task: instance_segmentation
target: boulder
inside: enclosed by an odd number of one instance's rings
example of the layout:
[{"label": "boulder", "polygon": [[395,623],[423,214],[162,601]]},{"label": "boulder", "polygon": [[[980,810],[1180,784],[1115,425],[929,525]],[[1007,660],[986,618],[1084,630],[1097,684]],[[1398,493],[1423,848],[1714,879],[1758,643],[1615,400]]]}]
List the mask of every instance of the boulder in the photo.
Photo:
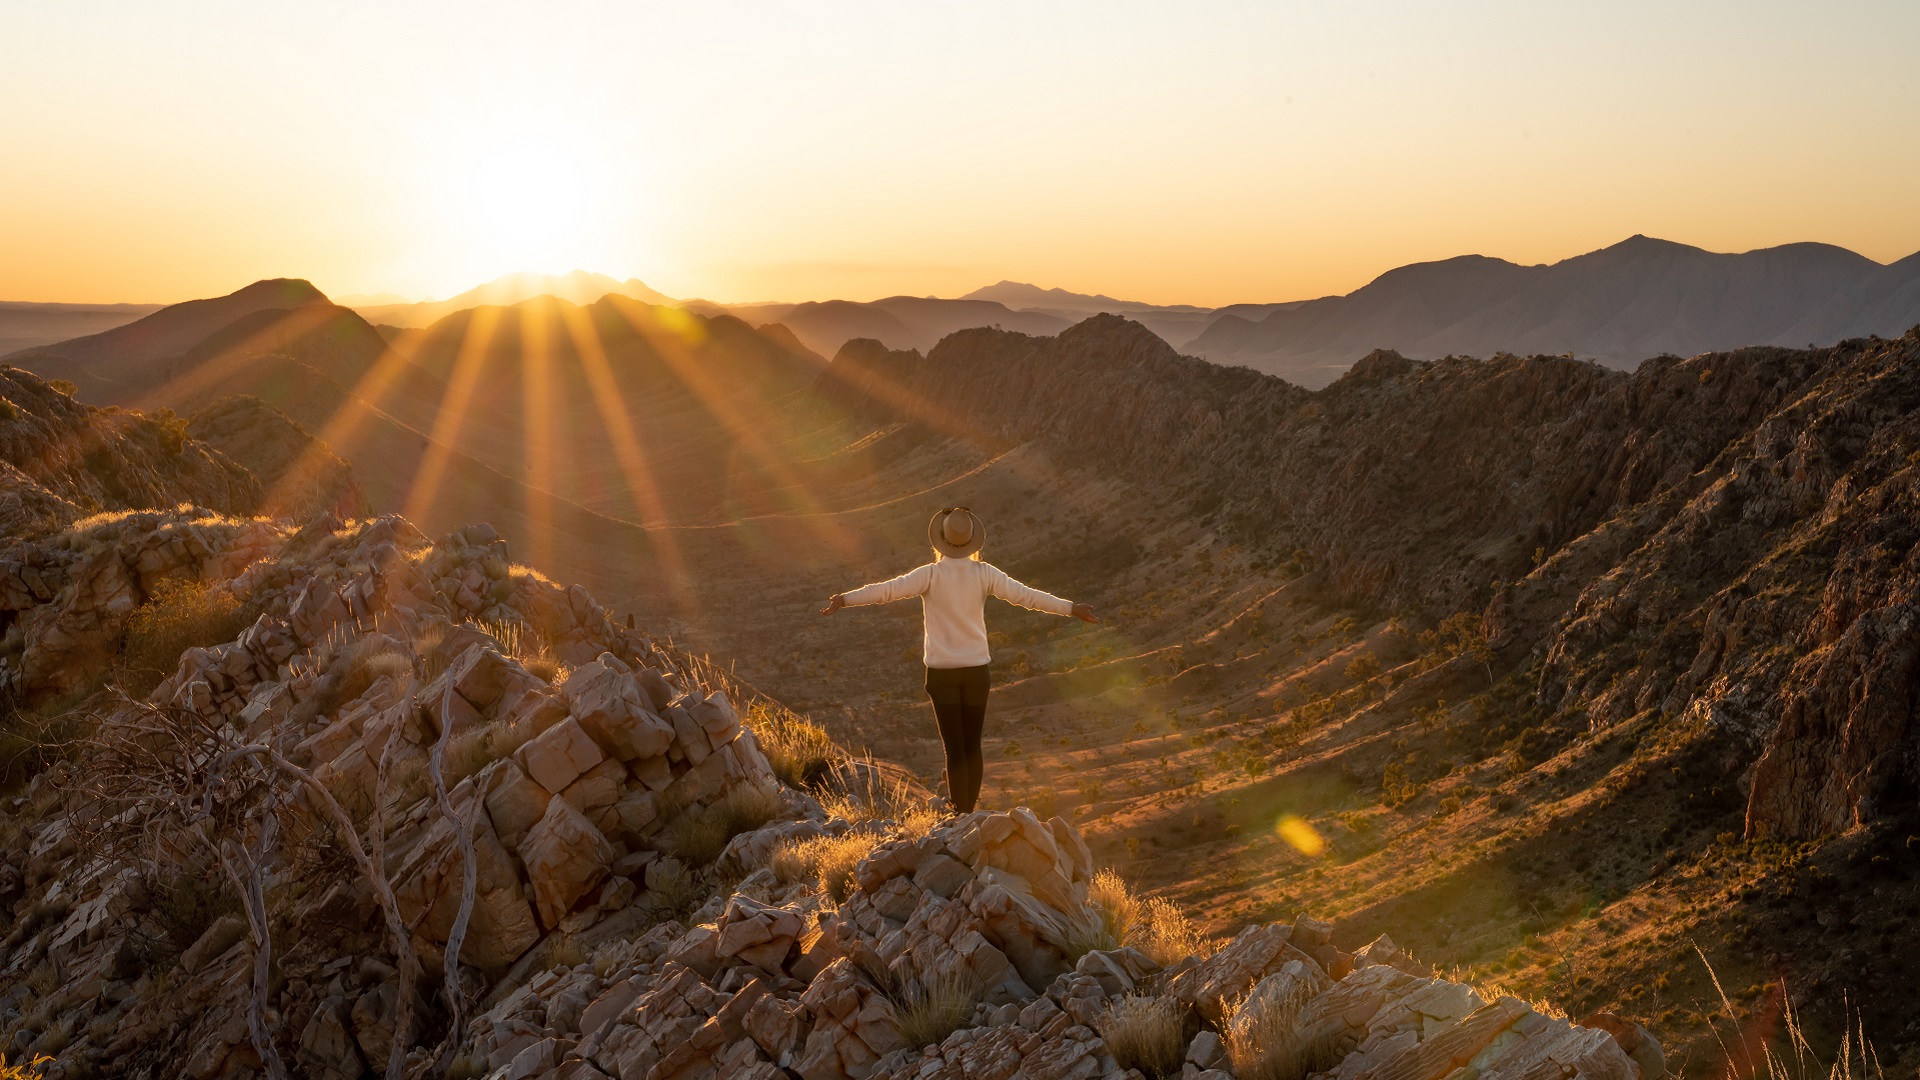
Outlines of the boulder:
[{"label": "boulder", "polygon": [[541,922],[548,927],[555,926],[580,899],[606,879],[615,854],[614,849],[595,825],[564,799],[551,799],[541,820],[530,829],[517,848],[527,874]]},{"label": "boulder", "polygon": [[196,973],[210,961],[223,954],[248,936],[247,922],[237,916],[227,915],[215,919],[199,937],[183,951],[180,957],[180,965],[189,974]]},{"label": "boulder", "polygon": [[549,791],[557,794],[563,791],[581,775],[604,760],[605,755],[597,744],[573,719],[569,718],[554,725],[516,750],[513,757],[525,773]]},{"label": "boulder", "polygon": [[1291,962],[1318,969],[1313,960],[1288,945],[1293,928],[1276,922],[1266,926],[1248,926],[1227,945],[1193,967],[1174,976],[1169,984],[1172,992],[1214,1023],[1222,1022],[1231,1003],[1248,993],[1257,982]]},{"label": "boulder", "polygon": [[593,662],[574,670],[560,689],[574,718],[607,754],[624,762],[665,754],[674,737],[674,729],[655,714],[647,690],[610,654],[603,654]]},{"label": "boulder", "polygon": [[477,776],[476,782],[484,794],[486,808],[501,842],[510,847],[516,847],[527,831],[544,816],[547,804],[554,796],[546,788],[528,778],[515,761],[503,760],[492,763]]}]

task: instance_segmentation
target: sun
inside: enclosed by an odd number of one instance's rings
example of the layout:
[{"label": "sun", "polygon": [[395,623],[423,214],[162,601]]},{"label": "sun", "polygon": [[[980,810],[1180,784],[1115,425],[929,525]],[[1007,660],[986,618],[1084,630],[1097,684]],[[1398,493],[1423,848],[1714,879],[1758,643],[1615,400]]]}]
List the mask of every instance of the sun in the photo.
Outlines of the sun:
[{"label": "sun", "polygon": [[486,148],[474,159],[467,185],[468,205],[462,215],[495,256],[524,267],[567,261],[579,245],[586,216],[586,184],[580,163],[564,144],[534,136],[520,136]]}]

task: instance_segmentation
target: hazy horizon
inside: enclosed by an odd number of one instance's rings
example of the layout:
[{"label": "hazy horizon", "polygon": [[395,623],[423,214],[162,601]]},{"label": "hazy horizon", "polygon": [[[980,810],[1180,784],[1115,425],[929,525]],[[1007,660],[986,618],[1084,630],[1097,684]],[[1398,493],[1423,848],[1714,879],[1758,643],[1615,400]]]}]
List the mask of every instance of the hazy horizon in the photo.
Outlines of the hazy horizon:
[{"label": "hazy horizon", "polygon": [[580,269],[640,280],[669,295],[731,302],[960,294],[1005,279],[1160,304],[1276,302],[1348,292],[1393,266],[1470,254],[1547,264],[1642,233],[1719,252],[1823,241],[1886,263],[1920,250],[1920,206],[1908,189],[1920,151],[1900,136],[1920,109],[1920,85],[1901,51],[1920,29],[1920,8],[1905,4],[1624,6],[1552,11],[1488,2],[1438,12],[1418,5],[1208,5],[1198,10],[983,6],[935,13],[846,4],[827,11],[741,6],[637,10],[582,2],[528,15],[503,6],[421,4],[316,15],[204,1],[156,11],[0,6],[0,95],[24,106],[0,114],[1,299],[44,302],[161,303],[226,293],[260,277],[303,276],[330,294],[443,299],[511,271]]}]

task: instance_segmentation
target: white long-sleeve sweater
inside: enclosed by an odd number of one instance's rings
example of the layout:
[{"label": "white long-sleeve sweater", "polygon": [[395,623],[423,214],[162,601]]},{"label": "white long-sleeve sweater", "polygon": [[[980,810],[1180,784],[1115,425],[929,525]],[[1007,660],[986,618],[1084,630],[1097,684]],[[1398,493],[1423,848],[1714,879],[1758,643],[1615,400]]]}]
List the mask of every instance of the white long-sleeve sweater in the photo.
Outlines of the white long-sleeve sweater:
[{"label": "white long-sleeve sweater", "polygon": [[1017,606],[1057,615],[1071,615],[1072,602],[1024,585],[991,564],[965,559],[943,558],[895,578],[863,586],[842,595],[847,606],[875,605],[920,596],[924,608],[924,663],[927,668],[946,669],[984,665],[991,661],[984,619],[984,601],[989,594]]}]

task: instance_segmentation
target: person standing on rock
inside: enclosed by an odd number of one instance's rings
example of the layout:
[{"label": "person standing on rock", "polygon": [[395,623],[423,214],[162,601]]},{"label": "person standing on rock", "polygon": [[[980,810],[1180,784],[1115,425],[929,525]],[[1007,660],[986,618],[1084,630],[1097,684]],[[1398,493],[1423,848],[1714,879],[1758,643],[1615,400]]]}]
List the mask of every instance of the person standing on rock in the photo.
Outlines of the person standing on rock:
[{"label": "person standing on rock", "polygon": [[927,529],[935,560],[898,577],[833,595],[820,614],[831,615],[845,607],[868,606],[919,597],[923,604],[925,683],[945,750],[949,796],[954,810],[964,813],[974,810],[983,778],[984,763],[981,744],[990,681],[990,656],[983,607],[988,595],[1027,609],[1098,623],[1102,621],[1086,603],[1074,603],[1023,584],[980,558],[986,535],[985,523],[967,507],[950,507],[935,513]]}]

